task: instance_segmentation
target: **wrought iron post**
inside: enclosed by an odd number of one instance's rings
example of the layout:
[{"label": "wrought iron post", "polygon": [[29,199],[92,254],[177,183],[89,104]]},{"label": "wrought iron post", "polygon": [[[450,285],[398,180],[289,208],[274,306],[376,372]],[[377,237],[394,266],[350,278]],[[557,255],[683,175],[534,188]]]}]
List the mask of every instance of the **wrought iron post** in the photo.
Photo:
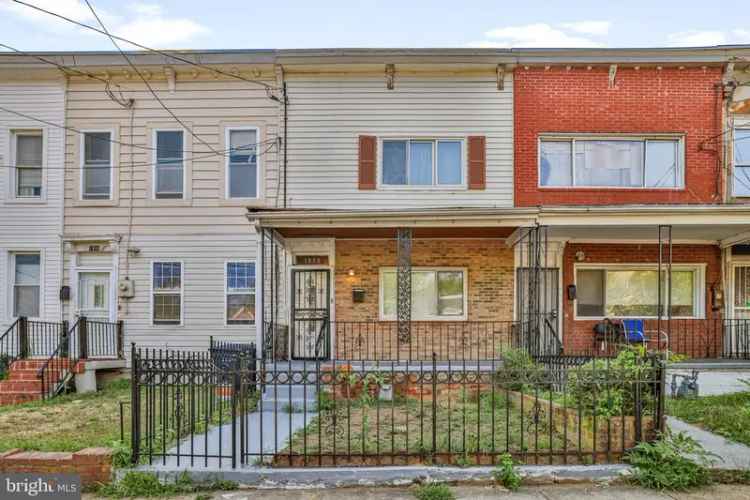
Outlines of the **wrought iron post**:
[{"label": "wrought iron post", "polygon": [[25,359],[29,357],[29,347],[28,324],[28,319],[24,316],[18,318],[17,328],[18,328],[18,343],[19,357],[21,359]]},{"label": "wrought iron post", "polygon": [[80,316],[77,323],[78,331],[78,340],[79,354],[78,359],[88,359],[88,337],[87,318],[84,316]]},{"label": "wrought iron post", "polygon": [[[657,295],[657,349],[661,340],[660,336],[662,331],[662,319],[666,309],[666,318],[667,352],[671,349],[672,342],[671,327],[672,283],[672,262],[673,258],[672,237],[672,225],[658,225],[658,273],[657,282],[658,286]],[[664,304],[663,287],[665,279],[664,276],[664,268],[666,265],[666,304]]]},{"label": "wrought iron post", "polygon": [[412,237],[412,230],[409,228],[397,228],[397,304],[398,338],[400,343],[410,343],[411,323],[411,296],[412,292],[411,267]]}]

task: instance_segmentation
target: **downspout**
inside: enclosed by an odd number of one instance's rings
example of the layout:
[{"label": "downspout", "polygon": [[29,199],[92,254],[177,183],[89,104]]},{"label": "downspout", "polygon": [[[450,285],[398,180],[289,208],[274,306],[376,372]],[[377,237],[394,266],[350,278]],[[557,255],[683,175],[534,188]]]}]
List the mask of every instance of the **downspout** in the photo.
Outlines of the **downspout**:
[{"label": "downspout", "polygon": [[288,132],[288,105],[287,84],[285,79],[282,86],[283,96],[282,95],[283,103],[283,119],[284,123],[283,156],[284,156],[283,163],[283,208],[287,208],[287,172]]}]

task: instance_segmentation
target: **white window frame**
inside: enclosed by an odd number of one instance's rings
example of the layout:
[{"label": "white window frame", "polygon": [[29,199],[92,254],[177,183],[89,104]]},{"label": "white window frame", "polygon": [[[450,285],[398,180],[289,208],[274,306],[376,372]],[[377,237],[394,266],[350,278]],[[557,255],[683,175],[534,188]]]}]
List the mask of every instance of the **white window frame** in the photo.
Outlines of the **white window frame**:
[{"label": "white window frame", "polygon": [[[11,163],[14,167],[11,171],[9,186],[9,199],[21,202],[38,202],[46,200],[47,142],[48,138],[45,129],[41,128],[10,128],[9,132],[10,140],[9,146]],[[19,177],[18,173],[17,148],[17,140],[19,136],[36,136],[41,137],[42,143],[42,159],[40,167],[41,173],[41,180],[40,182],[41,192],[39,196],[22,196],[18,194],[18,183]]]},{"label": "white window frame", "polygon": [[[467,136],[379,136],[377,148],[377,188],[384,190],[428,191],[453,190],[466,190],[468,179]],[[413,185],[408,183],[403,185],[385,184],[383,180],[384,171],[383,160],[383,143],[392,141],[421,142],[433,142],[432,167],[432,177],[433,183],[429,185]],[[438,149],[437,145],[439,141],[460,142],[460,161],[462,182],[458,184],[437,184]],[[407,182],[409,171],[409,148],[407,143],[406,158],[406,164]]]},{"label": "white window frame", "polygon": [[44,251],[42,249],[20,248],[8,250],[8,262],[7,266],[8,272],[8,312],[7,317],[13,320],[18,319],[15,315],[15,270],[16,262],[15,257],[18,255],[38,255],[40,260],[39,277],[39,315],[34,317],[28,317],[28,319],[41,320],[45,314],[45,277],[44,273],[45,265]]},{"label": "white window frame", "polygon": [[[255,325],[257,318],[257,265],[255,260],[251,259],[229,259],[224,262],[224,326],[240,326]],[[253,265],[255,273],[256,286],[252,289],[252,293],[230,293],[228,285],[228,265],[238,263],[254,264]],[[254,296],[255,311],[254,314],[255,319],[246,323],[230,323],[227,315],[228,301],[229,295],[245,295],[245,294]]]},{"label": "white window frame", "polygon": [[[543,189],[572,189],[576,190],[596,189],[619,190],[648,190],[681,191],[686,189],[686,170],[684,135],[672,134],[602,135],[571,134],[540,134],[537,141],[537,187]],[[643,156],[643,186],[613,186],[575,185],[576,173],[576,156],[575,151],[576,141],[644,141]],[[649,141],[677,141],[678,155],[680,177],[678,186],[645,186],[646,178],[645,172],[647,148],[645,144]],[[542,142],[571,142],[571,185],[542,185],[541,178]]]},{"label": "white window frame", "polygon": [[[186,130],[182,128],[156,128],[152,130],[152,141],[153,149],[152,153],[151,194],[151,198],[155,200],[180,201],[187,199],[187,147],[188,147]],[[157,142],[158,132],[181,132],[183,145],[182,164],[182,169],[183,175],[181,197],[157,197],[157,165],[158,161]]]},{"label": "white window frame", "polygon": [[[225,199],[230,200],[257,200],[261,198],[261,169],[262,161],[260,149],[260,127],[248,125],[250,126],[229,126],[225,128],[225,133],[226,155],[224,166],[225,182]],[[230,196],[230,155],[230,139],[232,131],[254,131],[256,136],[256,197],[234,197]]]},{"label": "white window frame", "polygon": [[[672,316],[673,319],[705,319],[705,293],[706,287],[705,282],[706,264],[702,263],[696,264],[676,264],[672,263],[672,271],[690,271],[694,272],[693,302],[695,314],[691,316]],[[577,275],[579,270],[599,270],[603,271],[622,270],[645,271],[658,271],[658,265],[647,263],[613,264],[586,264],[574,264],[573,282],[577,288]],[[578,316],[578,297],[573,302],[574,320],[602,320],[606,318],[629,319],[656,319],[656,316]],[[605,283],[604,294],[604,308],[607,304],[606,285]],[[664,266],[662,270],[666,273],[668,267]],[[666,311],[662,318],[667,316]],[[666,302],[666,297],[661,298]]]},{"label": "white window frame", "polygon": [[[468,273],[468,269],[464,267],[421,266],[416,267],[412,267],[412,272],[417,271],[431,271],[438,272],[442,271],[457,272],[461,272],[463,276],[463,314],[451,316],[429,316],[422,318],[415,318],[412,314],[412,321],[467,321],[468,317],[468,298],[469,292]],[[385,302],[384,297],[385,292],[384,285],[384,275],[389,272],[397,272],[397,267],[381,267],[379,270],[378,293],[379,302],[378,307],[379,321],[397,321],[396,315],[388,315],[384,314],[384,306]]]},{"label": "white window frame", "polygon": [[[116,150],[114,147],[115,133],[115,129],[86,129],[80,131],[79,138],[80,136],[79,153],[80,158],[79,173],[79,181],[80,201],[87,202],[104,202],[114,200],[114,180],[115,156]],[[85,184],[85,136],[90,133],[110,133],[110,138],[109,145],[110,149],[109,176],[109,196],[106,198],[93,197],[95,198],[86,198],[86,194],[84,190]]]},{"label": "white window frame", "polygon": [[[184,307],[185,268],[184,261],[173,259],[155,259],[150,262],[150,269],[149,273],[150,279],[150,321],[152,326],[163,327],[175,327],[184,325],[185,310]],[[156,322],[154,316],[154,298],[156,293],[154,287],[154,265],[158,263],[162,264],[167,263],[180,263],[180,315],[179,322]],[[172,294],[175,292],[164,292],[164,294]]]},{"label": "white window frame", "polygon": [[[733,127],[732,134],[732,185],[731,187],[733,196],[737,198],[744,198],[742,199],[750,198],[750,194],[741,194],[739,195],[735,194],[735,188],[736,176],[734,170],[737,167],[741,167],[750,169],[750,161],[747,163],[737,164],[736,162],[735,141],[736,131],[741,130],[750,132],[750,124],[739,126]],[[750,186],[748,189],[750,190]]]}]

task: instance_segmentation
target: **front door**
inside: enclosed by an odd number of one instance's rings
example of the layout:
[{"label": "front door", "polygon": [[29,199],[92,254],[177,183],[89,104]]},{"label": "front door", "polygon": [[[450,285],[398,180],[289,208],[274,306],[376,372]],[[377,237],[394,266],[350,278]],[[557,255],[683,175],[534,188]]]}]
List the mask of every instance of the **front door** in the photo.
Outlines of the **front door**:
[{"label": "front door", "polygon": [[78,282],[78,316],[85,316],[88,320],[103,321],[110,321],[111,308],[110,299],[110,276],[108,272],[80,272]]},{"label": "front door", "polygon": [[326,269],[292,269],[292,325],[291,346],[292,358],[304,360],[317,359],[328,359],[330,355],[330,326],[329,322],[330,272]]}]

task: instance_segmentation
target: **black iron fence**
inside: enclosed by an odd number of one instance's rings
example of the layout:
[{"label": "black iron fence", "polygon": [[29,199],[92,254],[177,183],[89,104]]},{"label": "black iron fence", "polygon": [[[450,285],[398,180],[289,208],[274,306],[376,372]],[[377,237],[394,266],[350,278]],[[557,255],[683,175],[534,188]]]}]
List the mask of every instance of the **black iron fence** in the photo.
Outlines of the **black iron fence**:
[{"label": "black iron fence", "polygon": [[436,354],[427,361],[320,361],[263,363],[240,355],[238,366],[221,367],[210,354],[133,349],[132,417],[133,461],[146,463],[207,467],[271,466],[275,467],[431,464],[495,464],[505,452],[522,462],[535,464],[596,463],[615,462],[638,442],[653,439],[663,420],[664,368],[660,357],[645,356],[627,367],[617,366],[609,359],[584,360],[552,365],[542,362],[520,367],[503,366],[502,361],[441,361]]}]

